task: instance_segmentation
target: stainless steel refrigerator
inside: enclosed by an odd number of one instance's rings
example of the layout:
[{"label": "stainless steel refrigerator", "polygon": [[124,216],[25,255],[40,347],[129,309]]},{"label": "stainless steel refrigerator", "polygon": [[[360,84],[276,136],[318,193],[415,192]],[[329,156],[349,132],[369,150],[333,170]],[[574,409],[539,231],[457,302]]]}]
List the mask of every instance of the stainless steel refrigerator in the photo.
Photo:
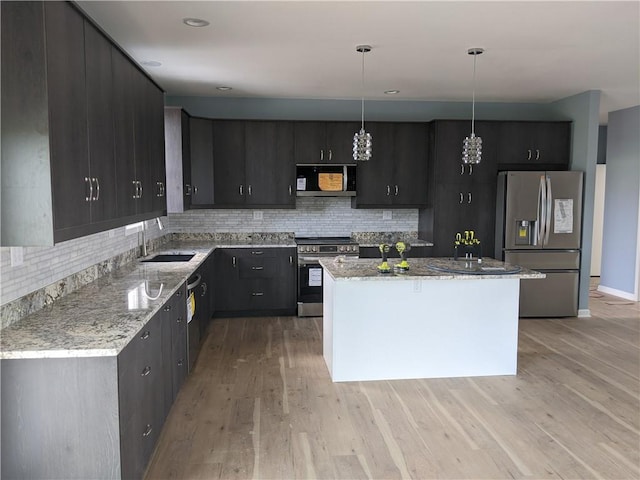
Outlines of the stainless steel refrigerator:
[{"label": "stainless steel refrigerator", "polygon": [[520,317],[560,317],[577,315],[581,237],[583,173],[575,171],[507,171],[498,174],[495,258],[546,273],[546,279],[520,280]]}]

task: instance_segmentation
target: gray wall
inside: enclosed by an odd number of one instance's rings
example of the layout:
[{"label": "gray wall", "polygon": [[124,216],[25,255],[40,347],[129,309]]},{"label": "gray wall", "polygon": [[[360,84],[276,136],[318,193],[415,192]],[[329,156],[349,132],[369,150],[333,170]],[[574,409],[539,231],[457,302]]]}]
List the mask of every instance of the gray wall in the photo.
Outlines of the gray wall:
[{"label": "gray wall", "polygon": [[598,147],[600,91],[589,91],[563,99],[552,104],[552,108],[560,115],[564,115],[573,121],[572,139],[571,170],[584,171],[583,200],[583,217],[581,251],[581,266],[578,310],[579,316],[589,316],[589,295],[592,245],[593,219],[595,191],[595,175]]},{"label": "gray wall", "polygon": [[605,192],[604,226],[600,286],[603,291],[638,301],[640,296],[638,283],[640,275],[640,240],[639,236],[640,206],[640,106],[609,113],[607,155],[607,168]]}]

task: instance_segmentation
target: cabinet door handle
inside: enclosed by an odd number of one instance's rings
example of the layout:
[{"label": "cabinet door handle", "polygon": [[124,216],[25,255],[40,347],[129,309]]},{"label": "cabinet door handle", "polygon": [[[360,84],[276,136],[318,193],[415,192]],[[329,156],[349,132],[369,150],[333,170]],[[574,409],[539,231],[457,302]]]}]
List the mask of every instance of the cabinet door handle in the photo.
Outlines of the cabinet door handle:
[{"label": "cabinet door handle", "polygon": [[100,192],[100,186],[99,179],[100,178],[96,177],[93,179],[95,182],[95,195],[94,200],[97,201],[99,200]]},{"label": "cabinet door handle", "polygon": [[331,161],[332,159],[332,151],[333,150],[329,149],[329,155],[328,160]]},{"label": "cabinet door handle", "polygon": [[470,192],[468,192],[468,202],[466,203],[471,204],[472,202],[472,193]]},{"label": "cabinet door handle", "polygon": [[262,266],[252,266],[252,270],[260,271],[264,269],[264,267]]},{"label": "cabinet door handle", "polygon": [[395,196],[398,196],[399,190],[399,189],[398,185],[395,185]]},{"label": "cabinet door handle", "polygon": [[473,164],[469,164],[469,175],[472,175],[473,173]]},{"label": "cabinet door handle", "polygon": [[531,149],[528,149],[527,151],[528,153],[527,160],[531,160],[532,153]]},{"label": "cabinet door handle", "polygon": [[202,291],[201,296],[205,296],[207,292],[208,288],[206,282],[203,282],[201,286],[202,287]]},{"label": "cabinet door handle", "polygon": [[248,195],[251,196],[252,194],[252,186],[250,185],[248,185]]},{"label": "cabinet door handle", "polygon": [[460,198],[459,203],[462,204],[464,200],[464,197],[462,192],[459,193]]},{"label": "cabinet door handle", "polygon": [[192,191],[192,188],[190,184],[185,184],[185,196],[191,196]]},{"label": "cabinet door handle", "polygon": [[320,151],[320,161],[323,161],[324,157],[324,151],[322,148]]},{"label": "cabinet door handle", "polygon": [[179,366],[182,366],[184,362],[183,359],[179,359],[177,362],[178,367]]},{"label": "cabinet door handle", "polygon": [[536,157],[535,159],[536,161],[540,159],[540,152],[537,148],[536,151]]},{"label": "cabinet door handle", "polygon": [[289,184],[288,189],[289,196],[292,196],[292,185],[290,185]]},{"label": "cabinet door handle", "polygon": [[195,184],[193,187],[193,195],[196,195],[198,192],[198,188]]},{"label": "cabinet door handle", "polygon": [[148,376],[151,372],[151,368],[150,366],[146,366],[142,371],[141,374],[141,376]]},{"label": "cabinet door handle", "polygon": [[262,292],[254,292],[253,291],[252,296],[260,297],[258,296],[262,296],[265,294]]},{"label": "cabinet door handle", "polygon": [[293,256],[290,255],[289,257],[289,261],[292,266],[293,263]]},{"label": "cabinet door handle", "polygon": [[138,181],[139,189],[139,197],[137,198],[142,198],[143,196],[143,186],[141,181]]},{"label": "cabinet door handle", "polygon": [[181,297],[182,293],[182,292],[183,291],[179,290],[174,294],[178,297]]},{"label": "cabinet door handle", "polygon": [[232,265],[235,267],[237,263],[236,261],[236,257],[234,256],[232,256]]},{"label": "cabinet door handle", "polygon": [[171,310],[172,306],[170,305],[165,305],[164,309],[162,309],[166,312],[169,312]]},{"label": "cabinet door handle", "polygon": [[390,185],[387,185],[387,191],[386,195],[389,196],[390,196]]},{"label": "cabinet door handle", "polygon": [[461,167],[460,175],[464,175],[465,169],[465,163],[464,165],[462,162]]},{"label": "cabinet door handle", "polygon": [[146,437],[150,435],[152,431],[152,426],[149,424],[147,424],[145,430],[142,434],[143,437]]},{"label": "cabinet door handle", "polygon": [[239,185],[239,192],[240,196],[243,196],[244,194],[243,185],[241,185],[243,184]]},{"label": "cabinet door handle", "polygon": [[132,198],[136,199],[137,197],[138,199],[138,186],[136,181],[134,180],[133,179],[132,183],[134,187],[134,192]]},{"label": "cabinet door handle", "polygon": [[[84,177],[85,185],[85,201],[88,202],[92,200],[93,196],[93,186],[92,181],[88,178],[90,177]],[[87,183],[89,186],[89,191],[87,195],[86,190]]]},{"label": "cabinet door handle", "polygon": [[251,251],[252,255],[263,255],[264,252],[262,251],[252,251],[252,253]]},{"label": "cabinet door handle", "polygon": [[176,318],[176,323],[182,323],[182,317],[180,316]]},{"label": "cabinet door handle", "polygon": [[144,331],[140,337],[141,340],[145,340],[149,338],[150,336],[150,332],[148,331]]}]

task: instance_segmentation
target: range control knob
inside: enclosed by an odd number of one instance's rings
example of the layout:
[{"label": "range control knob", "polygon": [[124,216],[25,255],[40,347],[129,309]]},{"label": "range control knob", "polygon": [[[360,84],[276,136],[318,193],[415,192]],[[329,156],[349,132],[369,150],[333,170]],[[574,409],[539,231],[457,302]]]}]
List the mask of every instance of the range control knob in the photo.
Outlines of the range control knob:
[{"label": "range control knob", "polygon": [[317,251],[317,247],[316,246],[312,246],[311,249],[312,252],[316,252]]},{"label": "range control knob", "polygon": [[[340,252],[344,252],[345,251],[345,247],[344,246],[340,246],[339,249]],[[347,248],[348,250],[348,247]]]}]

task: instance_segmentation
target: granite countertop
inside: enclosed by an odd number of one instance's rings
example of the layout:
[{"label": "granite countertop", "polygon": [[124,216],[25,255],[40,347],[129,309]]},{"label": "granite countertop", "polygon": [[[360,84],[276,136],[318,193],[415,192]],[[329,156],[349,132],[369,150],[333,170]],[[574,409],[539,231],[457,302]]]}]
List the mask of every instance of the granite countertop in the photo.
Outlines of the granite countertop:
[{"label": "granite countertop", "polygon": [[165,253],[196,253],[189,262],[143,262],[139,259],[124,266],[55,301],[50,305],[2,329],[0,336],[0,359],[25,358],[48,358],[110,356],[117,355],[187,279],[191,276],[215,248],[236,247],[256,248],[295,247],[293,239],[262,239],[258,238],[248,243],[242,240],[214,243],[210,241],[193,239],[168,242],[159,249],[149,254],[148,258]]},{"label": "granite countertop", "polygon": [[391,259],[387,262],[391,268],[390,273],[380,273],[377,267],[381,264],[381,259],[358,259],[334,257],[320,260],[320,263],[334,280],[401,280],[405,279],[444,280],[475,279],[494,279],[513,278],[524,279],[545,278],[545,274],[514,265],[509,264],[489,258],[484,258],[480,264],[476,260],[468,261],[449,258],[408,258],[409,271],[398,270],[394,267],[400,263],[400,259]]}]

